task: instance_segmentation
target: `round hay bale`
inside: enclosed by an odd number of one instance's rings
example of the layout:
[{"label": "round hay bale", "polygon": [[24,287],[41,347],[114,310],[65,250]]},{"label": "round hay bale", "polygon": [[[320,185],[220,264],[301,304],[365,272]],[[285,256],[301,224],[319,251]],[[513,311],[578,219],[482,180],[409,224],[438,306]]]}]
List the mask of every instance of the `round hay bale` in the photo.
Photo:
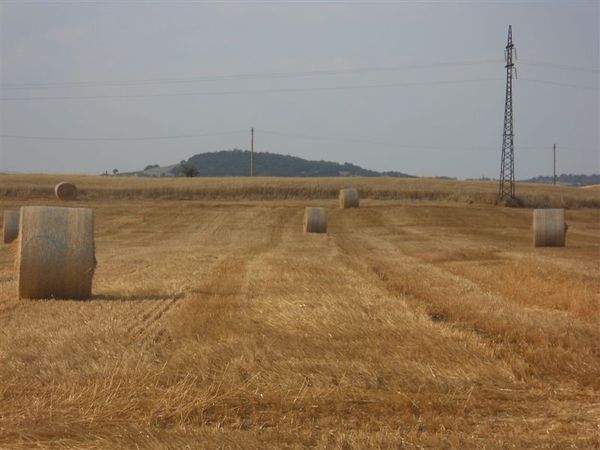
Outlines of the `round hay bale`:
[{"label": "round hay bale", "polygon": [[58,199],[63,201],[76,200],[78,192],[76,187],[74,184],[67,182],[59,182],[55,187],[55,194]]},{"label": "round hay bale", "polygon": [[349,188],[347,189],[341,189],[339,193],[339,204],[340,208],[344,209],[349,208],[359,208],[359,195],[357,189],[353,188]]},{"label": "round hay bale", "polygon": [[565,223],[564,213],[564,209],[537,209],[533,211],[533,231],[534,247],[561,247],[565,246],[565,242],[567,226]]},{"label": "round hay bale", "polygon": [[21,207],[19,233],[20,237],[17,250],[18,288],[19,298],[37,299],[42,298],[86,299],[91,297],[92,281],[95,265],[94,232],[94,210],[87,208],[42,207]]},{"label": "round hay bale", "polygon": [[20,213],[19,210],[13,209],[9,209],[4,211],[3,220],[3,239],[4,243],[8,244],[15,240],[18,236],[19,230],[19,217]]},{"label": "round hay bale", "polygon": [[303,226],[304,232],[313,233],[327,233],[327,209],[322,207],[306,207],[303,222]]}]

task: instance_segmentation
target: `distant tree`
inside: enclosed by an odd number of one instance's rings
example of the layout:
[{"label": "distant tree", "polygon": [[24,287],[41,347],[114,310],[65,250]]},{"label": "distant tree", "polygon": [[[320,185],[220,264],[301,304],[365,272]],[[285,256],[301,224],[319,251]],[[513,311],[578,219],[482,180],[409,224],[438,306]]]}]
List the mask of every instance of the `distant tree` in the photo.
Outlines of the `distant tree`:
[{"label": "distant tree", "polygon": [[112,170],[113,175],[117,176],[115,175],[119,172],[118,169],[116,169],[116,168]]},{"label": "distant tree", "polygon": [[195,177],[198,175],[198,171],[193,165],[185,164],[181,166],[180,175],[186,177]]},{"label": "distant tree", "polygon": [[153,164],[146,166],[144,169],[145,171],[153,168],[157,168],[160,166],[157,164]]}]

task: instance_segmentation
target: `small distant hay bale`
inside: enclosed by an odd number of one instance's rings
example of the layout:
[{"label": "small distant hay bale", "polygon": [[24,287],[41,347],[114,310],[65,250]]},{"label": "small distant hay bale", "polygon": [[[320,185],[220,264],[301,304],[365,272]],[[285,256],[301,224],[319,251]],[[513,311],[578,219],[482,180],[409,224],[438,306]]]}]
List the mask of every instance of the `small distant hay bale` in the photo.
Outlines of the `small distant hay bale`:
[{"label": "small distant hay bale", "polygon": [[43,298],[86,299],[91,297],[92,282],[95,266],[94,227],[94,210],[87,208],[42,207],[22,207],[20,216],[19,239],[17,251],[18,287],[18,298],[38,299]]},{"label": "small distant hay bale", "polygon": [[537,209],[533,211],[533,233],[534,247],[564,247],[565,243],[567,227],[564,216],[564,209]]},{"label": "small distant hay bale", "polygon": [[357,189],[353,188],[349,188],[347,189],[341,189],[339,193],[339,204],[340,208],[344,209],[349,208],[359,208],[359,195]]},{"label": "small distant hay bale", "polygon": [[65,201],[76,200],[78,193],[77,189],[75,185],[69,182],[59,182],[55,187],[55,194],[58,199]]},{"label": "small distant hay bale", "polygon": [[303,226],[304,232],[311,233],[327,233],[327,220],[328,218],[327,209],[322,207],[306,207],[303,222]]},{"label": "small distant hay bale", "polygon": [[9,209],[4,211],[3,220],[3,239],[4,243],[8,244],[15,240],[18,236],[19,230],[19,219],[20,211],[16,209]]}]

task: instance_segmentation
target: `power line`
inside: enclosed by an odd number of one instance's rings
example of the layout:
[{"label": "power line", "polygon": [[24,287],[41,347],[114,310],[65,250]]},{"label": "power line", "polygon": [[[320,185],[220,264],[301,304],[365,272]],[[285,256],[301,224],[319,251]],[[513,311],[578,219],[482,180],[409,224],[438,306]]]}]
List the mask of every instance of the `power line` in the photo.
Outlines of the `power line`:
[{"label": "power line", "polygon": [[[284,132],[268,131],[260,129],[255,131],[263,134],[309,140],[316,140],[374,145],[395,148],[429,150],[437,151],[442,150],[473,151],[480,151],[483,149],[496,151],[497,147],[487,146],[466,145],[444,146],[444,147],[424,145],[410,145],[364,139],[346,138],[323,136],[309,135],[294,133]],[[544,150],[548,147],[542,146],[525,146],[520,148],[532,150]]]},{"label": "power line", "polygon": [[558,69],[576,71],[595,73],[600,72],[600,68],[596,67],[590,67],[578,66],[563,64],[559,64],[551,62],[530,60],[518,60],[522,64],[531,65],[535,65],[554,68]]},{"label": "power line", "polygon": [[331,69],[307,71],[239,74],[174,78],[135,79],[125,80],[87,81],[78,81],[15,84],[11,83],[1,83],[2,89],[33,89],[64,88],[95,87],[112,87],[138,85],[148,85],[170,83],[188,83],[218,81],[264,79],[283,78],[293,78],[311,76],[320,76],[346,74],[353,74],[421,69],[493,64],[503,62],[500,60],[486,60],[478,61],[448,62],[406,65],[386,67],[368,67],[349,69]]},{"label": "power line", "polygon": [[105,95],[73,96],[41,96],[19,97],[4,97],[0,98],[1,101],[40,100],[65,100],[100,99],[137,98],[204,96],[247,94],[280,93],[307,92],[315,92],[360,89],[385,88],[408,86],[421,86],[434,85],[475,83],[480,82],[497,81],[501,78],[483,78],[479,79],[449,80],[407,82],[402,83],[372,84],[338,86],[320,87],[268,89],[246,90],[218,91],[192,92],[167,93],[145,94]]},{"label": "power line", "polygon": [[600,88],[592,86],[587,86],[574,84],[559,82],[544,80],[519,77],[519,81],[533,82],[536,83],[552,85],[565,87],[569,87],[579,89],[589,90],[593,90],[597,91]]},{"label": "power line", "polygon": [[45,136],[8,135],[4,134],[0,135],[1,138],[28,140],[61,141],[139,141],[162,140],[182,139],[224,135],[228,135],[246,133],[246,130],[238,130],[236,131],[228,131],[197,134],[177,135],[159,136],[137,137],[67,137]]},{"label": "power line", "polygon": [[[495,81],[501,80],[501,78],[481,78],[479,79],[448,80],[407,82],[399,83],[373,84],[320,87],[267,89],[245,90],[217,91],[191,92],[164,93],[146,94],[129,94],[66,96],[39,96],[17,97],[1,97],[0,101],[56,100],[76,100],[109,99],[147,98],[209,96],[251,94],[288,93],[334,91],[358,89],[390,88],[408,86],[446,85]],[[587,90],[591,90],[598,91],[599,87],[581,85],[529,78],[521,78],[518,79],[528,82],[561,86]]]},{"label": "power line", "polygon": [[[398,149],[412,149],[438,151],[475,151],[479,152],[483,150],[495,151],[496,147],[491,146],[473,145],[447,145],[442,147],[434,145],[422,145],[402,144],[366,139],[325,136],[275,131],[260,130],[254,129],[254,131],[266,135],[278,136],[306,140],[315,140],[356,144],[366,144],[393,148]],[[237,130],[233,131],[213,132],[198,134],[189,134],[173,135],[126,137],[76,137],[70,136],[66,137],[54,136],[36,136],[5,134],[0,135],[4,139],[55,141],[142,141],[163,140],[190,139],[203,137],[224,135],[247,134],[248,130]],[[542,146],[521,146],[518,148],[528,150],[547,150],[547,145]],[[566,150],[573,149],[573,147],[561,147]]]},{"label": "power line", "polygon": [[315,140],[362,144],[376,145],[394,148],[405,148],[410,149],[419,148],[425,150],[432,149],[436,149],[435,147],[425,146],[402,145],[394,143],[377,141],[366,139],[343,138],[326,136],[320,136],[300,134],[296,133],[280,132],[261,130],[255,130],[264,134],[278,136],[309,140]]},{"label": "power line", "polygon": [[[48,82],[30,83],[4,83],[0,85],[4,90],[23,89],[40,89],[106,87],[113,87],[181,83],[191,83],[217,81],[229,81],[262,79],[295,78],[311,76],[324,76],[346,74],[354,74],[422,69],[495,64],[503,61],[499,60],[493,60],[450,62],[419,64],[384,67],[366,67],[350,69],[330,69],[307,71],[262,73],[234,74],[207,76],[171,78],[132,79],[124,80]],[[544,61],[526,60],[520,62],[529,65],[536,65],[560,69],[596,73],[600,71],[598,68],[558,64]]]}]

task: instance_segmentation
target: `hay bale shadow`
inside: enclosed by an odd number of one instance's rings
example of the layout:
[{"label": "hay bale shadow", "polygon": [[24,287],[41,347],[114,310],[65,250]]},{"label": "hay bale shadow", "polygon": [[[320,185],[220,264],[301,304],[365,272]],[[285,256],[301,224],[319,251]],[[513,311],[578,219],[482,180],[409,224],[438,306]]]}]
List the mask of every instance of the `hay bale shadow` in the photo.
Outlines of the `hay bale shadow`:
[{"label": "hay bale shadow", "polygon": [[139,295],[113,295],[101,294],[93,295],[90,299],[81,301],[102,301],[127,302],[152,301],[178,300],[184,297],[185,293],[179,293],[174,295],[170,294]]}]

